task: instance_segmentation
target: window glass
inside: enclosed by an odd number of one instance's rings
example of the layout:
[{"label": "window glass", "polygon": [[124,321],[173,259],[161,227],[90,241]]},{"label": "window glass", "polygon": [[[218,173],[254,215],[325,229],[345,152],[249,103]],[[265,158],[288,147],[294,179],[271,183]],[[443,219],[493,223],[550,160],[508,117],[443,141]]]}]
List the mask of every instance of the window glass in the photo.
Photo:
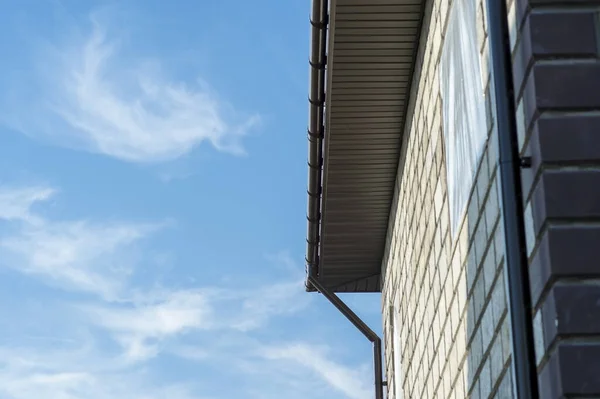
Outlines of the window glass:
[{"label": "window glass", "polygon": [[487,127],[485,117],[485,103],[480,70],[480,55],[477,47],[475,0],[455,0],[452,6],[440,62],[440,72],[443,107],[443,124],[446,158],[451,230],[453,235],[460,225],[474,181],[477,168],[487,137]]}]

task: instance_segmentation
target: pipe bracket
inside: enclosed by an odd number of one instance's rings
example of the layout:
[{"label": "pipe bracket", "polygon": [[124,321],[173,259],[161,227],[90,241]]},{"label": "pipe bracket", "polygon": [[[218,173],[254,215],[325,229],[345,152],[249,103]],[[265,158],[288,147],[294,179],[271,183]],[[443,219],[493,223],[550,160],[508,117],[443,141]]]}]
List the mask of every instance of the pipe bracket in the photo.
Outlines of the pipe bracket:
[{"label": "pipe bracket", "polygon": [[530,156],[527,156],[520,158],[520,164],[521,168],[528,169],[532,167],[532,157]]},{"label": "pipe bracket", "polygon": [[329,21],[329,16],[330,15],[326,14],[323,19],[322,21],[318,22],[313,21],[311,18],[309,18],[310,24],[317,29],[318,29],[322,30],[327,28]]},{"label": "pipe bracket", "polygon": [[309,60],[309,65],[314,69],[321,70],[325,70],[326,65],[326,61],[320,62],[314,62],[311,60]]}]

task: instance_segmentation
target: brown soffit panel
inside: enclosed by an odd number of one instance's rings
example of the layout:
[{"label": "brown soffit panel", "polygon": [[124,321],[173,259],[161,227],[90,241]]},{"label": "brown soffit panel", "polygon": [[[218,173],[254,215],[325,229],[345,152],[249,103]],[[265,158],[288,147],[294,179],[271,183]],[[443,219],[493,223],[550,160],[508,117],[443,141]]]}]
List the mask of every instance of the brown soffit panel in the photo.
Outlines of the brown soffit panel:
[{"label": "brown soffit panel", "polygon": [[405,113],[408,102],[414,62],[417,51],[424,5],[422,0],[331,0],[328,37],[323,147],[322,180],[322,194],[320,214],[320,233],[313,260],[307,258],[310,266],[315,266],[318,280],[333,292],[377,292],[381,290],[381,267],[391,204],[395,187]]}]

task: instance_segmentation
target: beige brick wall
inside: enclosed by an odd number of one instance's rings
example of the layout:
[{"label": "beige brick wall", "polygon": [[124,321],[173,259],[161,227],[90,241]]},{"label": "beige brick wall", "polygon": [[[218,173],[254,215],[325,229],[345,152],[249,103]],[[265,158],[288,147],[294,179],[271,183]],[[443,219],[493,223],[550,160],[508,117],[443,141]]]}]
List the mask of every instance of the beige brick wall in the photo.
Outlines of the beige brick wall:
[{"label": "beige brick wall", "polygon": [[[445,0],[428,1],[408,113],[413,118],[408,119],[404,134],[403,153],[399,164],[398,177],[383,266],[384,277],[383,304],[386,372],[390,399],[394,399],[396,387],[401,387],[404,398],[512,398],[512,378],[510,370],[511,340],[505,293],[503,228],[500,218],[497,164],[497,141],[493,118],[493,94],[490,90],[490,78],[484,0],[477,0],[477,25],[476,33],[481,54],[481,67],[486,97],[488,140],[480,162],[465,216],[455,236],[451,237],[449,214],[439,72],[440,56],[451,4]],[[397,312],[394,326],[392,312]],[[394,347],[394,333],[399,337]],[[395,377],[401,374],[401,381]]]}]

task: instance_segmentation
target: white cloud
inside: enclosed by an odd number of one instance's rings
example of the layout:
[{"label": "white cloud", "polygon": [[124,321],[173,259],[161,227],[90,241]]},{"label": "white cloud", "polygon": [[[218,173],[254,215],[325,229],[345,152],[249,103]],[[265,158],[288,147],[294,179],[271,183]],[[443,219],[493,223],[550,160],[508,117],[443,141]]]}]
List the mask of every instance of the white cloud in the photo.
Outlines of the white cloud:
[{"label": "white cloud", "polygon": [[46,200],[55,189],[43,187],[0,189],[0,217],[20,221],[17,229],[9,234],[0,234],[0,264],[40,279],[46,283],[64,289],[95,294],[95,299],[81,307],[89,322],[103,328],[124,350],[124,358],[134,362],[146,360],[157,355],[163,342],[192,331],[213,330],[249,331],[262,327],[274,317],[297,312],[308,304],[310,297],[304,294],[302,281],[273,281],[261,286],[244,288],[206,287],[190,289],[135,287],[130,280],[138,262],[131,248],[160,228],[161,224],[140,224],[124,222],[100,223],[89,221],[53,221],[33,212],[31,208],[35,202]]},{"label": "white cloud", "polygon": [[373,397],[373,389],[369,386],[364,370],[356,370],[335,362],[324,356],[328,352],[327,348],[319,347],[314,347],[307,343],[295,343],[277,347],[268,347],[264,349],[264,356],[270,359],[277,360],[283,360],[298,364],[312,371],[314,375],[322,379],[333,388],[342,393],[348,398],[353,399],[367,399]]},{"label": "white cloud", "polygon": [[201,327],[203,322],[210,315],[211,310],[205,297],[199,292],[175,292],[170,293],[169,297],[159,303],[134,309],[128,308],[112,312],[105,309],[90,309],[92,317],[101,324],[115,331],[129,332],[147,337],[154,337],[159,338],[166,335],[174,334],[191,327]]},{"label": "white cloud", "polygon": [[[56,221],[33,209],[35,204],[49,200],[55,191],[54,187],[0,187],[0,219],[13,228],[0,230],[0,259],[2,264],[57,288],[87,292],[94,295],[72,298],[65,303],[49,302],[39,309],[47,313],[38,322],[52,324],[52,337],[38,337],[35,341],[22,338],[26,346],[18,347],[0,340],[0,398],[5,399],[97,399],[120,398],[143,399],[215,399],[196,395],[211,384],[174,384],[148,374],[150,359],[164,359],[164,355],[173,356],[229,373],[227,378],[240,378],[241,385],[228,387],[223,391],[261,399],[280,397],[282,392],[291,399],[303,397],[356,399],[370,390],[363,383],[366,374],[334,362],[312,350],[308,344],[292,344],[272,347],[261,341],[268,325],[270,333],[286,326],[279,317],[293,314],[305,308],[312,298],[304,292],[303,277],[288,272],[293,263],[289,255],[272,258],[285,277],[249,283],[240,278],[233,286],[209,286],[189,288],[164,287],[157,281],[139,285],[129,277],[137,272],[139,260],[129,251],[163,225],[155,223],[144,224],[125,222],[98,223],[91,220]],[[313,378],[309,386],[300,387],[297,382]],[[70,335],[72,329],[78,334],[83,332],[84,339]]]},{"label": "white cloud", "polygon": [[157,227],[153,225],[123,223],[97,224],[83,221],[63,222],[47,222],[37,225],[30,225],[24,228],[16,235],[0,240],[0,250],[8,266],[26,273],[47,278],[54,284],[74,290],[93,293],[106,298],[116,299],[133,266],[135,259],[127,259],[127,249],[138,241],[151,233]]},{"label": "white cloud", "polygon": [[[166,343],[172,342],[182,335],[201,332],[216,334],[229,331],[245,333],[265,327],[272,319],[280,315],[294,313],[305,307],[309,302],[301,283],[284,282],[274,282],[268,287],[249,288],[245,290],[222,288],[212,288],[181,290],[166,290],[158,293],[150,291],[139,293],[133,302],[104,305],[83,306],[81,309],[91,322],[106,330],[112,338],[124,348],[124,358],[130,362],[140,362],[156,356],[163,350]],[[204,359],[209,355],[198,348],[193,355],[184,355],[185,358]],[[168,352],[175,354],[182,354],[181,347],[176,346]]]},{"label": "white cloud", "polygon": [[123,358],[128,362],[138,362],[157,356],[160,351],[159,346],[163,340],[175,338],[181,334],[194,330],[210,328],[214,318],[212,306],[208,302],[207,297],[200,292],[188,291],[174,291],[168,293],[167,297],[159,299],[154,303],[148,304],[122,304],[86,306],[82,307],[83,313],[88,317],[90,322],[99,326],[108,331],[111,337],[124,348]]},{"label": "white cloud", "polygon": [[[225,359],[225,364],[209,363],[213,369],[210,375],[187,383],[168,382],[142,364],[127,364],[100,351],[93,345],[88,345],[84,348],[47,350],[0,347],[0,398],[5,399],[111,399],[116,398],[139,399],[223,399],[233,397],[272,399],[284,397],[292,399],[308,398],[317,399],[370,399],[373,395],[367,381],[369,374],[360,368],[352,368],[324,358],[318,353],[326,348],[311,349],[308,343],[285,345],[269,350],[254,340],[242,340],[243,346],[229,341],[229,346],[219,345],[217,338],[209,340],[216,343],[219,358]],[[180,347],[189,354],[188,359],[210,362],[210,351],[202,352],[193,347]]]},{"label": "white cloud", "polygon": [[[170,78],[164,74],[161,60],[136,58],[134,45],[124,49],[124,42],[111,38],[102,23],[92,17],[92,32],[80,43],[64,45],[42,53],[37,61],[43,68],[40,85],[28,90],[15,90],[18,102],[14,97],[7,101],[10,111],[3,119],[15,128],[35,137],[41,137],[57,144],[103,154],[126,161],[144,163],[171,160],[188,153],[203,142],[209,142],[218,150],[235,154],[243,154],[242,137],[260,121],[257,116],[243,118],[215,94],[206,83],[199,78],[192,83]],[[28,92],[34,98],[20,98],[18,92]],[[30,82],[18,82],[24,86]],[[15,109],[16,102],[21,109]]]},{"label": "white cloud", "polygon": [[5,399],[111,399],[116,398],[139,399],[201,399],[188,384],[157,383],[154,377],[141,369],[125,368],[115,360],[91,347],[72,350],[50,350],[0,347],[0,398]]},{"label": "white cloud", "polygon": [[232,320],[232,325],[236,328],[243,331],[254,329],[262,325],[271,317],[293,313],[297,312],[306,307],[310,299],[304,289],[304,284],[303,280],[288,282],[275,282],[244,294],[241,304],[241,312],[237,319]]},{"label": "white cloud", "polygon": [[25,221],[31,223],[40,223],[39,218],[32,214],[30,208],[37,202],[47,201],[51,196],[55,194],[55,190],[48,187],[23,187],[9,188],[0,186],[0,220],[17,221]]},{"label": "white cloud", "polygon": [[4,188],[0,187],[0,219],[20,222],[18,227],[13,233],[0,235],[0,265],[44,279],[51,284],[72,290],[92,293],[111,300],[117,299],[136,262],[135,252],[129,252],[138,241],[148,236],[159,228],[161,224],[128,223],[124,222],[100,223],[79,220],[71,221],[56,221],[48,220],[32,211],[33,203],[48,200],[56,190],[48,187],[36,187]]}]

